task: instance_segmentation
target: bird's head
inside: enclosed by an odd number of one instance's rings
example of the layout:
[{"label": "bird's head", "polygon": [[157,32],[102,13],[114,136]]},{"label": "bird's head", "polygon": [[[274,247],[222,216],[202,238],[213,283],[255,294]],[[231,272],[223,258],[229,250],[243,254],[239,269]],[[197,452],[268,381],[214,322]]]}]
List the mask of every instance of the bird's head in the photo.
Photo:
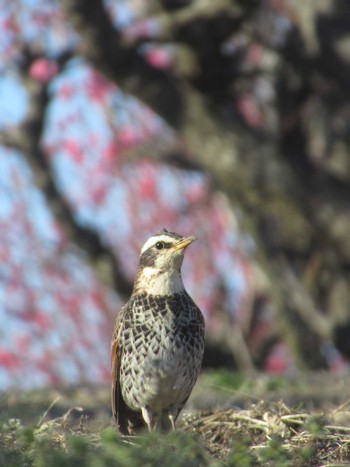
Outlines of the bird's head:
[{"label": "bird's head", "polygon": [[194,236],[184,237],[175,233],[164,230],[149,238],[142,247],[139,261],[139,265],[134,287],[134,292],[138,293],[144,291],[152,295],[169,295],[179,292],[184,289],[181,277],[181,268],[186,247],[197,239]]}]

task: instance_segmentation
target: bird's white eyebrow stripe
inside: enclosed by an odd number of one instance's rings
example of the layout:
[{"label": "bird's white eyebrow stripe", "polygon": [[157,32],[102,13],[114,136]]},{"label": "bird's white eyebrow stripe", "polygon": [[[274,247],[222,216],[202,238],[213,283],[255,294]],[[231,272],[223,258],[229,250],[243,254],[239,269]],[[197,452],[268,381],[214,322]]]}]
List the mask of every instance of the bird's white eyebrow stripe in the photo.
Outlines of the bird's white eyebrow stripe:
[{"label": "bird's white eyebrow stripe", "polygon": [[161,241],[174,244],[175,243],[178,241],[172,237],[169,236],[165,234],[164,235],[160,235],[154,236],[148,239],[144,245],[141,250],[141,254],[152,246],[159,241]]}]

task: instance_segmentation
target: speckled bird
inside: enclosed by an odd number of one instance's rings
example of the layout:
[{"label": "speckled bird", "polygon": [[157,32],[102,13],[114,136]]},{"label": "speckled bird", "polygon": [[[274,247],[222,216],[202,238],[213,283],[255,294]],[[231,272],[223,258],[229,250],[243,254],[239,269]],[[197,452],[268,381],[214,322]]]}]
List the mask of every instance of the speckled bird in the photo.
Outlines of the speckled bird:
[{"label": "speckled bird", "polygon": [[111,346],[112,374],[112,412],[121,434],[133,434],[146,426],[150,431],[157,429],[164,431],[175,428],[175,422],[191,393],[200,371],[204,348],[204,322],[202,313],[185,290],[181,275],[181,269],[185,250],[196,238],[192,236],[184,237],[164,229],[147,240],[141,250],[138,269],[132,294],[129,300],[120,311],[117,318]]}]

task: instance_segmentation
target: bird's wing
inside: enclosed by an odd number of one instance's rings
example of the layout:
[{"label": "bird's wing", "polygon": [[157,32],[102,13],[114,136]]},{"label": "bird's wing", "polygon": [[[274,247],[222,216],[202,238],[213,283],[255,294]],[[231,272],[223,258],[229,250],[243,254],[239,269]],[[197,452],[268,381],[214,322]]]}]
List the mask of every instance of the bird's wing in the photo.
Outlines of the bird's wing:
[{"label": "bird's wing", "polygon": [[121,308],[116,321],[111,346],[111,355],[112,377],[111,396],[112,414],[122,434],[128,434],[127,425],[127,421],[125,418],[126,405],[121,394],[120,379],[120,363],[122,351],[121,340],[121,335],[123,331],[124,320],[127,309],[127,304]]},{"label": "bird's wing", "polygon": [[120,432],[125,435],[133,434],[133,433],[146,426],[142,417],[141,413],[135,412],[130,409],[125,402],[121,392],[120,379],[120,363],[123,350],[121,340],[125,319],[128,308],[128,303],[121,308],[121,309],[118,315],[115,326],[111,346],[111,356],[112,376],[111,397],[112,413]]}]

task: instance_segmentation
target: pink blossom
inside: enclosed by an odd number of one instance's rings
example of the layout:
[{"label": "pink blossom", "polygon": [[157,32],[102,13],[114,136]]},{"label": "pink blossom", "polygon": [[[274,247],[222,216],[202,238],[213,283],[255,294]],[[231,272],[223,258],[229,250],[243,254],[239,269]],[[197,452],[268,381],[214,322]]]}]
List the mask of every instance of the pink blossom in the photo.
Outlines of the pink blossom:
[{"label": "pink blossom", "polygon": [[63,146],[70,156],[75,163],[80,164],[83,162],[84,158],[84,154],[79,145],[76,141],[75,141],[71,139],[70,140],[66,140]]},{"label": "pink blossom", "polygon": [[156,191],[156,182],[154,178],[146,175],[145,176],[141,178],[139,186],[139,192],[142,198],[145,199],[151,199],[155,197]]},{"label": "pink blossom", "polygon": [[66,83],[60,87],[59,94],[62,98],[67,100],[71,98],[73,94],[73,88],[70,84]]},{"label": "pink blossom", "polygon": [[110,141],[104,148],[101,154],[101,159],[107,163],[108,164],[114,163],[119,155],[118,145],[117,147],[116,141]]},{"label": "pink blossom", "polygon": [[160,31],[160,25],[158,20],[151,18],[153,19],[148,19],[137,22],[126,28],[122,32],[123,36],[126,41],[133,41],[140,38],[144,38],[150,39],[155,38],[159,35]]},{"label": "pink blossom", "polygon": [[133,128],[129,127],[130,128],[125,128],[119,131],[118,134],[118,141],[122,146],[126,146],[126,147],[130,146],[135,143],[136,137],[136,136],[135,132]]},{"label": "pink blossom", "polygon": [[255,65],[259,65],[260,64],[263,57],[263,50],[261,46],[257,44],[252,44],[249,48],[247,53],[247,57],[249,62]]},{"label": "pink blossom", "polygon": [[0,367],[4,367],[10,370],[12,370],[16,369],[19,365],[19,363],[17,357],[5,349],[0,349]]},{"label": "pink blossom", "polygon": [[89,77],[87,81],[86,86],[87,95],[93,100],[97,102],[102,101],[108,94],[114,86],[113,84],[103,77],[100,73],[96,72],[92,72]]},{"label": "pink blossom", "polygon": [[263,122],[262,115],[258,106],[256,102],[250,95],[246,94],[241,96],[238,101],[238,109],[241,115],[248,125],[254,128],[258,128],[262,126]]},{"label": "pink blossom", "polygon": [[170,69],[173,63],[173,55],[169,52],[171,51],[160,48],[150,48],[149,50],[145,51],[144,55],[148,63],[154,67],[154,68],[163,69]]},{"label": "pink blossom", "polygon": [[287,371],[291,364],[290,360],[290,356],[287,349],[285,344],[282,342],[280,342],[275,345],[270,353],[267,358],[264,364],[264,370],[271,374],[281,374]]},{"label": "pink blossom", "polygon": [[39,58],[32,63],[29,70],[29,74],[31,78],[39,82],[44,83],[48,82],[50,79],[56,75],[58,70],[58,64],[54,61],[43,58]]}]

